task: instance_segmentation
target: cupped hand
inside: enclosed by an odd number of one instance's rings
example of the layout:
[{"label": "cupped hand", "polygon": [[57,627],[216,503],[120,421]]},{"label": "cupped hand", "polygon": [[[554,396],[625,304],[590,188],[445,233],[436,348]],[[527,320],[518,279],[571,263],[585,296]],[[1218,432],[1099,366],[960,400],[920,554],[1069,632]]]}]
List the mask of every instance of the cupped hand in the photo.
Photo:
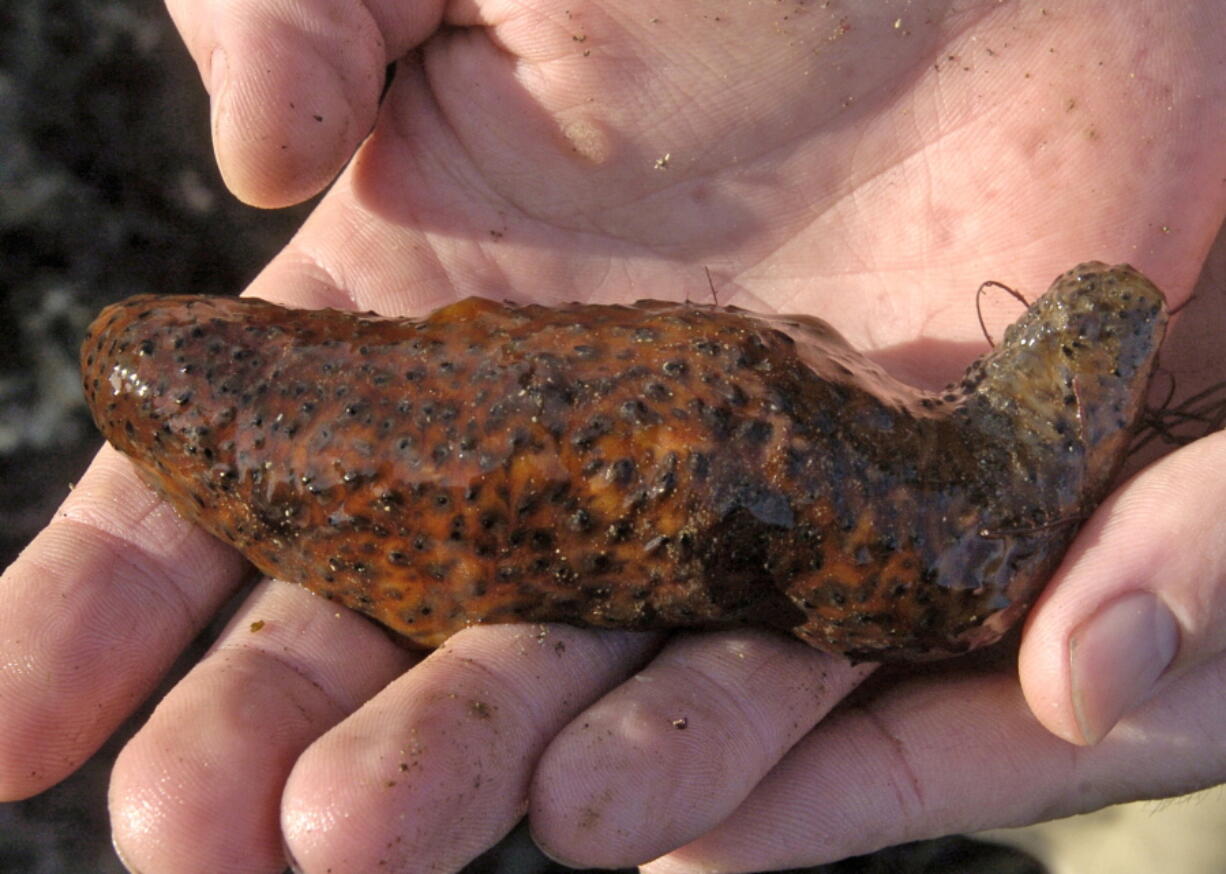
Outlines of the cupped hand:
[{"label": "cupped hand", "polygon": [[[306,225],[248,291],[280,302],[418,314],[469,293],[536,301],[683,298],[821,315],[900,375],[931,386],[950,378],[982,347],[972,292],[986,278],[1038,295],[1054,275],[1082,260],[1132,261],[1180,303],[1187,299],[1226,210],[1223,112],[1226,54],[1217,4],[1074,2],[1055,8],[1003,3],[629,2],[173,2],[170,8],[212,94],[215,147],[226,181],[241,198],[269,207],[303,199],[341,173]],[[961,667],[882,686],[824,718],[870,671],[760,631],[660,636],[521,625],[467,629],[424,660],[409,656],[363,620],[286,583],[261,583],[205,657],[160,705],[117,762],[110,796],[117,847],[137,871],[278,871],[287,853],[304,872],[460,868],[530,811],[534,836],[546,851],[574,865],[743,870],[811,864],[918,837],[1044,818],[1128,798],[1169,794],[1226,779],[1223,535],[1223,438],[1209,437],[1152,464],[1119,490],[1087,524],[1028,625],[1016,673]],[[240,580],[239,559],[159,505],[117,455],[105,449],[58,515],[0,582],[0,795],[24,798],[63,778],[106,738]],[[1186,390],[1224,378],[1220,276],[1184,311],[1162,359]],[[1008,299],[988,303],[993,330],[1013,317]],[[383,102],[385,64],[399,59]]]}]

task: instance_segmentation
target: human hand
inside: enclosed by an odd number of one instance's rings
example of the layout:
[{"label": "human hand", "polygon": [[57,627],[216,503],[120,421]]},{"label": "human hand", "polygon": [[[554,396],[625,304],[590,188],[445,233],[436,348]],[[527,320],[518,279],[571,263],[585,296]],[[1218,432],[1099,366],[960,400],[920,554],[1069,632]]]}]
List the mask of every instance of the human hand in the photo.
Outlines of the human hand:
[{"label": "human hand", "polygon": [[[1041,291],[1056,273],[1085,258],[1133,261],[1179,301],[1185,298],[1222,215],[1220,138],[1206,120],[1223,98],[1213,29],[1188,9],[581,5],[293,8],[300,19],[275,21],[285,7],[256,0],[217,7],[176,3],[171,11],[214,90],[214,129],[225,178],[245,198],[271,205],[308,195],[338,168],[374,121],[384,62],[427,38],[420,57],[401,64],[372,135],[289,247],[249,291],[300,305],[420,312],[470,293],[551,301],[710,297],[704,267],[711,268],[721,301],[756,309],[813,312],[906,377],[937,385],[981,347],[971,293],[985,277]],[[1070,746],[1043,733],[1008,674],[956,673],[884,689],[809,731],[868,670],[757,631],[659,637],[553,628],[473,628],[406,672],[413,661],[362,620],[280,582],[258,587],[207,656],[167,698],[117,762],[112,793],[116,840],[129,864],[143,870],[277,870],[284,840],[302,870],[458,867],[502,834],[529,805],[537,840],[574,864],[641,862],[698,838],[657,867],[759,868],[835,857],[922,835],[1055,814],[1223,777],[1206,689],[1222,687],[1212,550],[1186,550],[1186,538],[1156,538],[1152,506],[1127,512],[1126,489],[1088,527],[1035,616],[1021,658],[1028,695],[1045,726],[1080,740],[1063,656],[1070,629],[1137,578],[1121,577],[1121,550],[1090,550],[1112,531],[1143,567],[1184,543],[1179,578],[1143,576],[1150,590],[1189,606],[1178,611],[1181,679],[1167,686],[1159,707],[1173,733],[1137,739],[1108,757],[1118,731],[1083,759],[1092,784],[1070,799]],[[234,556],[158,506],[131,474],[126,463],[105,450],[59,516],[5,576],[0,600],[0,786],[8,798],[38,791],[72,770],[146,693],[174,655],[232,589],[240,575]],[[1202,441],[1151,470],[1206,526],[1217,516],[1196,511],[1215,484],[1197,473],[1221,441]],[[1165,767],[1130,762],[1129,777],[1103,789],[1095,775],[1121,773],[1120,758],[1141,746]],[[225,46],[227,75],[209,73],[217,44]]]}]

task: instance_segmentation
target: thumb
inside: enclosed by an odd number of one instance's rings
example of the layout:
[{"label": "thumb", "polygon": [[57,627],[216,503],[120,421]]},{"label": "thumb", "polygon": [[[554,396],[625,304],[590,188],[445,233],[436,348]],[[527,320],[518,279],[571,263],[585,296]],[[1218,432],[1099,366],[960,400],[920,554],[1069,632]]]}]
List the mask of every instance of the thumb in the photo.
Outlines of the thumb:
[{"label": "thumb", "polygon": [[318,192],[335,177],[373,126],[388,62],[433,32],[441,17],[442,1],[403,4],[390,0],[369,0],[363,3],[321,0],[288,3],[266,0],[167,0],[169,12],[196,63],[212,99],[212,131],[216,158],[225,183],[238,198],[257,207],[280,207],[301,201]]},{"label": "thumb", "polygon": [[1019,657],[1022,687],[1031,710],[1050,731],[1075,744],[1094,744],[1104,737],[1116,722],[1162,689],[1169,679],[1226,650],[1226,481],[1212,473],[1226,468],[1226,433],[1220,432],[1190,444],[1140,472],[1103,503],[1080,534],[1054,579],[1030,616]]}]

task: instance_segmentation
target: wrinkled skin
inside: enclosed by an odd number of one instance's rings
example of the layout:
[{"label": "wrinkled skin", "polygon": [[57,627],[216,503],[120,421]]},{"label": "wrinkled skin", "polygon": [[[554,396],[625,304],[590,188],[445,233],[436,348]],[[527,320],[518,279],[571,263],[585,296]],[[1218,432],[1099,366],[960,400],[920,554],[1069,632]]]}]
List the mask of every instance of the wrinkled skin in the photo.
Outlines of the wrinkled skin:
[{"label": "wrinkled skin", "polygon": [[[268,206],[300,199],[346,168],[292,244],[252,283],[251,293],[281,302],[417,315],[475,293],[542,303],[710,298],[705,266],[722,303],[760,311],[816,313],[901,378],[935,389],[983,350],[971,294],[986,277],[1036,295],[1057,272],[1086,259],[1134,263],[1178,305],[1187,300],[1224,216],[1221,3],[1020,3],[600,4],[173,2],[171,11],[215,99],[213,130],[223,175],[241,198]],[[1017,667],[977,671],[965,665],[880,686],[824,718],[868,672],[779,636],[743,631],[661,636],[515,625],[467,630],[420,662],[363,620],[281,582],[257,585],[211,651],[162,703],[115,763],[110,807],[118,849],[138,871],[279,871],[288,850],[301,870],[454,870],[490,844],[528,810],[535,839],[553,855],[583,866],[652,862],[652,870],[757,870],[833,859],[911,838],[1045,818],[1129,798],[1162,796],[1226,779],[1226,632],[1223,437],[1213,435],[1156,461],[1108,498],[1085,526],[1026,625]],[[58,515],[0,582],[0,794],[11,799],[35,794],[74,769],[145,696],[185,643],[239,584],[241,562],[155,500],[125,460],[105,450]],[[1196,298],[1176,319],[1161,359],[1188,392],[1225,378],[1220,255]],[[988,323],[996,337],[1017,311],[1013,301],[990,297]],[[403,57],[394,83],[377,111],[385,61]]]},{"label": "wrinkled skin", "polygon": [[106,308],[92,324],[80,351],[85,398],[102,433],[180,515],[237,549],[261,571],[362,611],[419,646],[433,646],[473,624],[536,621],[636,630],[761,626],[789,632],[821,650],[862,660],[928,660],[993,644],[1024,613],[1119,470],[1139,425],[1168,317],[1162,292],[1129,266],[1087,262],[1068,271],[1006,331],[1001,343],[940,393],[918,391],[887,376],[818,319],[691,304],[517,306],[471,297],[420,319],[390,319],[332,309],[296,311],[256,299],[140,295]]}]

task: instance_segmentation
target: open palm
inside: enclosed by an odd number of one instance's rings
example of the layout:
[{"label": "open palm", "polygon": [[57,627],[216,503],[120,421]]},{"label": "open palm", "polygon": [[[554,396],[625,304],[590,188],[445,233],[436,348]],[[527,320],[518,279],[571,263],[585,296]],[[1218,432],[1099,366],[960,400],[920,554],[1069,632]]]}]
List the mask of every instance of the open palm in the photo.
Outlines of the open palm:
[{"label": "open palm", "polygon": [[[248,201],[277,206],[312,194],[362,145],[296,238],[253,284],[250,293],[287,303],[418,314],[470,293],[544,302],[682,298],[822,316],[901,375],[930,386],[951,378],[981,347],[973,288],[991,278],[1037,295],[1058,272],[1086,259],[1134,262],[1179,303],[1187,299],[1226,211],[1222,13],[1211,4],[1073,2],[1055,10],[1001,3],[618,2],[309,3],[173,1],[171,10],[211,88],[218,156],[230,187]],[[490,845],[530,809],[535,837],[549,853],[579,866],[653,864],[659,869],[748,870],[821,861],[920,836],[1026,821],[1138,796],[1166,794],[1226,778],[1223,757],[1226,540],[1204,520],[1226,518],[1226,486],[1197,472],[1221,467],[1226,441],[1209,437],[1147,469],[1091,519],[1028,629],[1021,674],[964,671],[889,685],[823,719],[870,672],[761,631],[661,636],[520,626],[470,628],[420,662],[362,619],[282,582],[259,584],[211,651],[168,696],[117,762],[110,798],[118,848],[140,871],[278,871],[287,849],[302,871],[456,869]],[[105,449],[62,511],[0,583],[0,795],[21,798],[60,780],[96,748],[240,581],[240,560],[155,501],[120,457]],[[1211,332],[1183,331],[1163,357],[1193,385],[1221,379],[1226,368]],[[1151,693],[1164,706],[1141,708],[1098,746],[1081,749]],[[1196,301],[1199,324],[1221,324],[1221,295]],[[1121,633],[1155,641],[1114,659]],[[385,62],[403,57],[381,106]],[[988,320],[1002,326],[1016,311],[1002,300]],[[1070,667],[1070,638],[1085,650]]]}]

